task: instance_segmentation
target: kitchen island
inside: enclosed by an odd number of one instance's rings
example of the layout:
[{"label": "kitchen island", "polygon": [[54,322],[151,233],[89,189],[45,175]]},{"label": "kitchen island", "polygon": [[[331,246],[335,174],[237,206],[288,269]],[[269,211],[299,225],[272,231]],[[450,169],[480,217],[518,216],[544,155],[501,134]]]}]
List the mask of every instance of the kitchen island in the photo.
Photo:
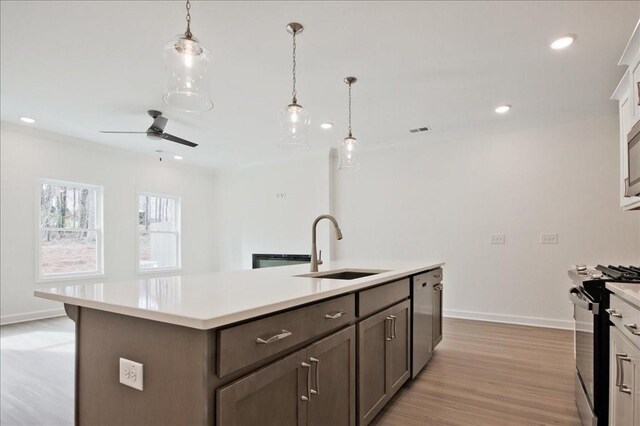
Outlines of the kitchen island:
[{"label": "kitchen island", "polygon": [[[76,323],[76,424],[203,425],[368,424],[410,376],[411,322],[411,277],[419,275],[424,282],[433,285],[441,283],[443,262],[333,262],[323,265],[321,272],[310,274],[306,265],[194,275],[160,276],[116,283],[98,283],[59,286],[35,291],[35,296],[63,302],[67,313]],[[141,363],[144,369],[127,378],[129,385],[122,384],[122,358],[125,364]]]}]

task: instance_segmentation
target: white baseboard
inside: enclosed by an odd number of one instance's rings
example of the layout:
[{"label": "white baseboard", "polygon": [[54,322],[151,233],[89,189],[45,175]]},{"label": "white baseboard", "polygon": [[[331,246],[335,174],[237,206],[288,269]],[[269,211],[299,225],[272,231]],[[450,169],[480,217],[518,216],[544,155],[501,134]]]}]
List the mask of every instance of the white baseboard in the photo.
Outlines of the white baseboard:
[{"label": "white baseboard", "polygon": [[550,319],[535,317],[495,314],[476,312],[452,310],[444,310],[442,314],[446,317],[484,321],[504,323],[542,327],[560,329],[574,329],[574,322],[570,320],[564,320]]},{"label": "white baseboard", "polygon": [[64,308],[58,308],[56,309],[52,309],[32,312],[21,314],[5,315],[0,317],[0,325],[4,325],[35,320],[40,319],[62,316],[66,315]]}]

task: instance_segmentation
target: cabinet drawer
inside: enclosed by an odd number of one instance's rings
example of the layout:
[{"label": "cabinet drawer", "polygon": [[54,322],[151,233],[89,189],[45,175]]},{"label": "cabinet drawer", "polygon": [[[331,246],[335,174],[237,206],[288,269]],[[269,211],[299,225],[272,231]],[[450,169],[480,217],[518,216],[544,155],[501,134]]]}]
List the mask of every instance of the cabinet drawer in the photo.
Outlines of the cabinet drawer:
[{"label": "cabinet drawer", "polygon": [[355,318],[355,295],[348,295],[300,308],[218,331],[218,363],[217,372],[220,377],[267,358],[330,331],[352,322]]},{"label": "cabinet drawer", "polygon": [[443,270],[440,268],[439,268],[414,276],[414,282],[421,283],[419,284],[426,283],[429,285],[437,284],[442,282],[443,276]]},{"label": "cabinet drawer", "polygon": [[358,293],[359,302],[358,305],[358,316],[363,317],[373,313],[409,297],[410,288],[409,277],[401,280],[383,285],[367,290],[362,291]]},{"label": "cabinet drawer", "polygon": [[634,335],[633,330],[640,334],[640,311],[639,309],[623,300],[615,294],[611,294],[610,303],[609,317],[611,321],[622,333],[626,337],[632,341],[636,346],[640,347],[640,335]]}]

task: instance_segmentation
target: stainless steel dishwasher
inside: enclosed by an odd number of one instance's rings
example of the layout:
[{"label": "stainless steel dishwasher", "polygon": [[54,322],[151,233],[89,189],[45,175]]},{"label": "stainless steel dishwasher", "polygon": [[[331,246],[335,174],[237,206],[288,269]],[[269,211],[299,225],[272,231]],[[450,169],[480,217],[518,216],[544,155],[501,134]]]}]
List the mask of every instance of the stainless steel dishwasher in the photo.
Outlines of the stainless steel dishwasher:
[{"label": "stainless steel dishwasher", "polygon": [[432,356],[433,349],[434,301],[434,288],[429,279],[434,274],[430,272],[426,272],[412,277],[412,286],[411,291],[412,301],[411,305],[412,309],[412,360],[411,377],[415,378]]}]

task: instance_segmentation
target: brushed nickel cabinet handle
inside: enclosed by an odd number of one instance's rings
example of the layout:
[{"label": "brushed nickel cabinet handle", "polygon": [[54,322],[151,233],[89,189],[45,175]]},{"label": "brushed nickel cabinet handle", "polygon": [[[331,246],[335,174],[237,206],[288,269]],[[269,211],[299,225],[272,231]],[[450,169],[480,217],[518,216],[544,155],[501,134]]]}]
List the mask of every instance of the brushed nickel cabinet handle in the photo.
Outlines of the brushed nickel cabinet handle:
[{"label": "brushed nickel cabinet handle", "polygon": [[436,284],[438,285],[434,285],[433,289],[437,291],[443,290],[443,285],[441,284]]},{"label": "brushed nickel cabinet handle", "polygon": [[620,357],[625,357],[628,355],[625,353],[617,353],[615,354],[616,362],[616,380],[615,385],[616,387],[620,387],[621,379],[620,374],[621,366]]},{"label": "brushed nickel cabinet handle", "polygon": [[283,329],[280,333],[273,336],[267,339],[257,338],[256,341],[257,344],[270,344],[279,341],[288,337],[292,335],[292,334],[293,333]]},{"label": "brushed nickel cabinet handle", "polygon": [[436,274],[435,276],[434,274],[434,278],[439,278],[442,276],[440,274]]},{"label": "brushed nickel cabinet handle", "polygon": [[390,316],[392,323],[392,332],[391,339],[395,339],[397,337],[397,333],[396,323],[397,317],[393,315],[390,315]]},{"label": "brushed nickel cabinet handle", "polygon": [[390,327],[392,319],[389,315],[385,319],[385,340],[388,341],[392,340],[391,331]]},{"label": "brushed nickel cabinet handle", "polygon": [[622,314],[618,312],[617,312],[615,308],[609,308],[604,310],[612,317],[618,318],[622,318]]},{"label": "brushed nickel cabinet handle", "polygon": [[311,375],[311,365],[305,362],[302,362],[301,365],[302,367],[307,369],[307,396],[303,395],[301,396],[301,400],[305,401],[309,401],[310,400],[311,392],[311,387],[310,383]]},{"label": "brushed nickel cabinet handle", "polygon": [[320,395],[319,373],[320,364],[320,360],[316,358],[312,357],[310,357],[310,361],[311,363],[315,363],[315,389],[310,389],[310,394]]},{"label": "brushed nickel cabinet handle", "polygon": [[632,392],[630,387],[625,384],[624,383],[624,367],[622,366],[622,362],[625,361],[631,362],[631,358],[626,355],[628,354],[624,353],[616,354],[616,355],[619,360],[620,364],[620,379],[618,387],[619,392],[621,392],[627,394],[631,394]]},{"label": "brushed nickel cabinet handle", "polygon": [[640,330],[638,330],[638,328],[637,324],[625,324],[624,327],[634,335],[640,335]]},{"label": "brushed nickel cabinet handle", "polygon": [[325,319],[337,319],[345,315],[347,313],[343,311],[337,311],[336,313],[330,314],[325,314]]}]

